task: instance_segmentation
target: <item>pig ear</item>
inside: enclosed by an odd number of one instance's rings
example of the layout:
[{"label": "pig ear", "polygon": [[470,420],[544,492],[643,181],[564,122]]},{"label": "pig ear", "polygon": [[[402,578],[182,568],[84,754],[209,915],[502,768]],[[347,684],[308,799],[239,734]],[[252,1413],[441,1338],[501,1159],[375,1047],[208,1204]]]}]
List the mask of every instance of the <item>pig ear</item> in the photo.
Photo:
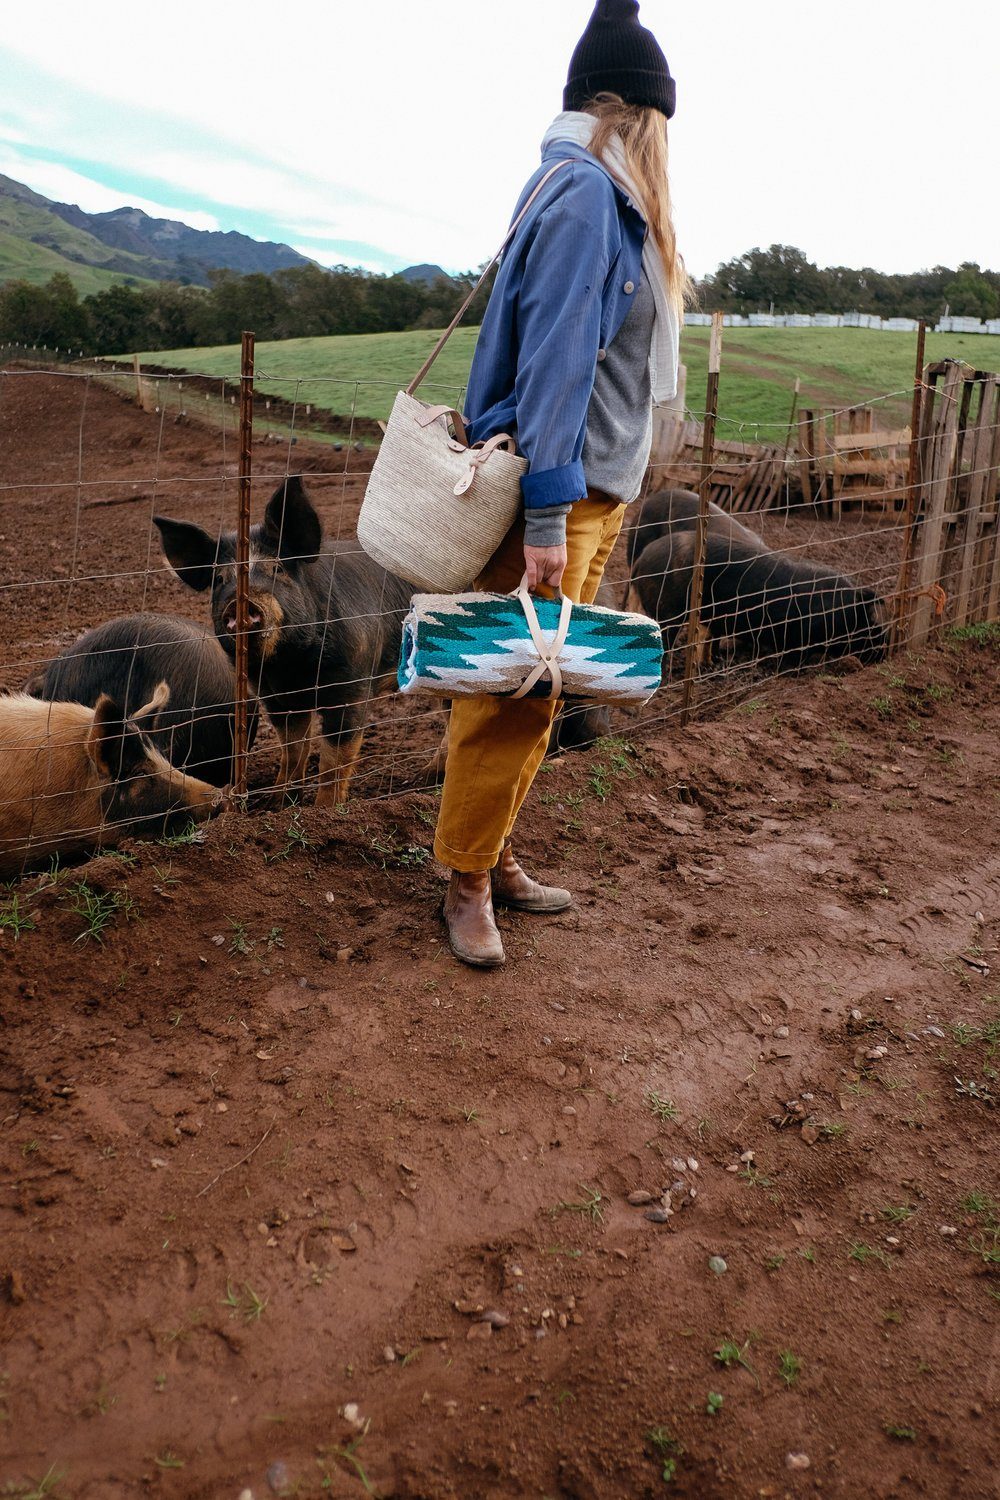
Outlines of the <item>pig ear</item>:
[{"label": "pig ear", "polygon": [[166,707],[170,697],[170,687],[166,681],[160,681],[154,691],[152,698],[144,705],[134,712],[131,716],[133,722],[140,725],[146,732],[152,732],[155,728],[158,715]]},{"label": "pig ear", "polygon": [[124,715],[122,708],[107,694],[102,693],[97,702],[91,727],[88,733],[85,746],[87,755],[97,770],[109,776],[115,776],[120,765]]},{"label": "pig ear", "polygon": [[303,487],[300,476],[289,476],[273,494],[265,510],[264,527],[266,537],[275,547],[278,555],[282,560],[307,562],[315,560],[322,544],[322,527],[318,516]]},{"label": "pig ear", "polygon": [[153,520],[160,532],[164,555],[182,583],[200,593],[211,587],[218,553],[218,542],[200,527],[190,523],[154,516]]}]

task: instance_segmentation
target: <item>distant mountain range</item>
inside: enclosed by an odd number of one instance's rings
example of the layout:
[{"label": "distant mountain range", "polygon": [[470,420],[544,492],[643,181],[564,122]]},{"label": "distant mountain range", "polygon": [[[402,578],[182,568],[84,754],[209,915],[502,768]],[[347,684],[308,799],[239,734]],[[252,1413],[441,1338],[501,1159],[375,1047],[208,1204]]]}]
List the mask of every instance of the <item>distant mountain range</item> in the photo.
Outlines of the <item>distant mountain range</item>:
[{"label": "distant mountain range", "polygon": [[75,205],[54,202],[11,179],[0,174],[0,282],[19,279],[41,284],[57,271],[65,271],[83,296],[122,279],[173,280],[207,286],[209,270],[224,268],[240,273],[265,272],[312,263],[288,245],[259,241],[235,231],[199,231],[179,221],[153,218],[133,206],[90,215]]}]

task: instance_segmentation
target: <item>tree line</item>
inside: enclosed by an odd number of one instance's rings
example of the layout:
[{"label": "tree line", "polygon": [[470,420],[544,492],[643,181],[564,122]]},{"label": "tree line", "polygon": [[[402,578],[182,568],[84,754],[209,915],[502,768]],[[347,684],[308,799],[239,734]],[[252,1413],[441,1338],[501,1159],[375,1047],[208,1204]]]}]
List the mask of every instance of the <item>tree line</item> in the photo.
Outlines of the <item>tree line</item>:
[{"label": "tree line", "polygon": [[[425,282],[340,266],[329,271],[314,265],[282,269],[272,274],[212,271],[208,289],[170,282],[142,283],[123,281],[82,299],[67,274],[57,273],[43,286],[15,280],[0,286],[0,341],[106,354],[237,343],[244,329],[253,328],[260,340],[339,334],[356,334],[439,328],[449,321],[478,278],[472,273]],[[471,305],[467,321],[480,324],[491,284],[489,280]]]},{"label": "tree line", "polygon": [[1000,316],[1000,272],[982,269],[975,262],[964,262],[955,269],[942,266],[911,273],[888,274],[871,268],[819,267],[799,248],[775,244],[767,249],[755,248],[724,264],[695,287],[699,306],[707,311],[805,313],[844,313],[856,311],[887,317],[923,318],[936,322],[947,310],[953,315],[987,319]]},{"label": "tree line", "polygon": [[[57,273],[43,286],[15,280],[0,286],[0,341],[106,354],[235,343],[245,328],[253,328],[260,340],[439,328],[448,322],[475,282],[475,273],[437,279],[433,283],[345,267],[327,270],[311,265],[284,269],[272,274],[213,271],[208,289],[173,283],[118,283],[82,299],[67,274]],[[773,245],[767,250],[756,248],[724,264],[696,286],[696,305],[707,311],[761,312],[859,312],[936,320],[945,312],[984,319],[1000,316],[1000,272],[981,269],[976,263],[898,274],[842,267],[820,268],[796,247]],[[491,284],[488,280],[466,316],[471,325],[481,322]]]}]

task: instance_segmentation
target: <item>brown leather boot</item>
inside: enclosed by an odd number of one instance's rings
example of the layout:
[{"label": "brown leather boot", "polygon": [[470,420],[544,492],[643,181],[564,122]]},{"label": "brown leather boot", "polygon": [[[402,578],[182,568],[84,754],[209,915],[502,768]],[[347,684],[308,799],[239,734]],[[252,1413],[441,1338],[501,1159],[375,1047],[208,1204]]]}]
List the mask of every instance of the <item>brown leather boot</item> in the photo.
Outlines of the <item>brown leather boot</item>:
[{"label": "brown leather boot", "polygon": [[542,885],[531,878],[521,868],[513,854],[510,842],[506,841],[499,860],[491,873],[494,903],[505,907],[536,914],[551,914],[563,911],[572,904],[572,894],[566,889]]},{"label": "brown leather boot", "polygon": [[453,870],[444,902],[444,917],[453,954],[462,961],[473,966],[487,968],[499,967],[505,963],[505,954],[500,934],[495,924],[491,894],[490,871],[464,873]]}]

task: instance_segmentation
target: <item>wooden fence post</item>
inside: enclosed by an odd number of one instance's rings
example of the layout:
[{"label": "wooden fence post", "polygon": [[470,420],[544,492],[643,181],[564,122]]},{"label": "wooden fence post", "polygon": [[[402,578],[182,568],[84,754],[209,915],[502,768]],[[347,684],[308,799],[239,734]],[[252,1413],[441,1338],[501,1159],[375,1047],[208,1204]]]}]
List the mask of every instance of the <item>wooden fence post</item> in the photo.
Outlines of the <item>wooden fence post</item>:
[{"label": "wooden fence post", "polygon": [[137,404],[141,410],[146,411],[150,409],[147,397],[147,386],[142,376],[140,358],[136,352],[133,356],[133,370],[135,381],[135,391]]},{"label": "wooden fence post", "polygon": [[701,620],[710,482],[713,460],[721,357],[723,314],[717,311],[713,316],[709,350],[708,373],[699,491],[699,508],[695,538],[695,547],[689,603],[681,715],[680,721],[682,728],[689,721],[692,690],[700,646]]},{"label": "wooden fence post", "polygon": [[243,331],[241,350],[238,495],[236,562],[235,710],[233,788],[236,798],[245,799],[247,791],[248,759],[248,710],[249,696],[248,663],[250,534],[250,515],[252,464],[254,361],[255,333]]},{"label": "wooden fence post", "polygon": [[909,614],[909,592],[913,552],[920,512],[920,491],[922,420],[925,380],[924,368],[926,329],[926,321],[921,319],[918,325],[916,357],[912,403],[907,488],[906,519],[893,633],[895,649],[904,644],[903,638]]},{"label": "wooden fence post", "polygon": [[916,649],[927,643],[931,628],[934,605],[926,591],[940,582],[942,574],[942,546],[950,501],[955,493],[956,462],[958,457],[960,420],[966,379],[971,372],[962,362],[948,361],[930,446],[929,463],[925,466],[926,484],[925,513],[919,529],[919,544],[914,587],[917,595],[909,644]]},{"label": "wooden fence post", "polygon": [[794,431],[794,427],[801,387],[801,378],[797,376],[794,385],[793,394],[784,450],[784,461],[787,465],[788,454],[791,446]]},{"label": "wooden fence post", "polygon": [[979,543],[974,597],[980,620],[991,622],[1000,617],[1000,376],[993,377],[993,392],[995,399],[992,434],[992,446],[988,462],[987,481],[983,502],[983,513],[988,518]]},{"label": "wooden fence post", "polygon": [[980,388],[980,402],[974,426],[970,429],[969,453],[971,464],[965,505],[956,518],[955,544],[959,554],[959,562],[954,606],[950,619],[954,625],[965,625],[973,612],[972,589],[984,499],[986,495],[990,456],[994,439],[996,418],[994,410],[996,387],[987,376],[975,382]]}]

